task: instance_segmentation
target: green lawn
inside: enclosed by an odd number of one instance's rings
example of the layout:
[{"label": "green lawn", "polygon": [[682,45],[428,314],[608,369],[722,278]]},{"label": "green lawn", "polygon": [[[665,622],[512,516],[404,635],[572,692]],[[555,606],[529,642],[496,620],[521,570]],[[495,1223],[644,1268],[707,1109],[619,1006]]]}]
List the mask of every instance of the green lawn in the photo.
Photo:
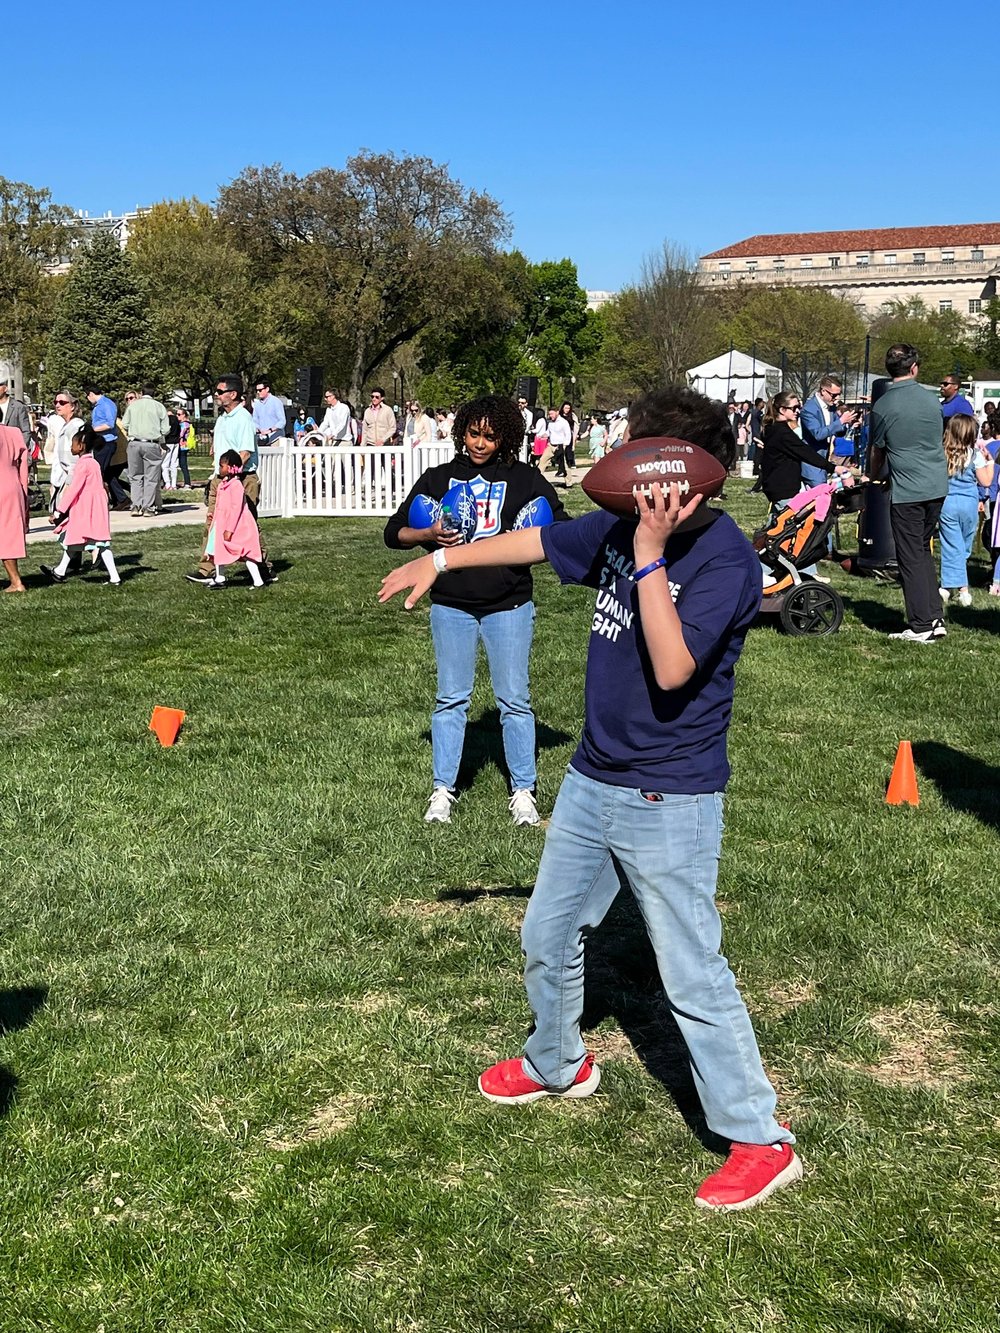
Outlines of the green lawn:
[{"label": "green lawn", "polygon": [[[754,1014],[765,1061],[799,1137],[807,1180],[753,1213],[719,1218],[693,1209],[693,1190],[718,1161],[699,1141],[692,1095],[663,1013],[644,930],[622,901],[588,950],[588,1036],[605,1069],[600,1094],[586,1102],[495,1108],[474,1090],[483,1063],[517,1052],[527,1021],[517,934],[544,834],[508,826],[497,720],[486,689],[477,687],[462,796],[450,826],[425,826],[433,668],[425,606],[410,615],[374,602],[380,573],[397,560],[369,520],[267,522],[282,581],[266,591],[212,594],[181,579],[198,551],[192,529],[156,529],[116,543],[124,584],[117,593],[88,578],[50,589],[32,572],[49,553],[31,548],[28,597],[3,597],[0,1012],[0,1330],[206,1331],[430,1330],[895,1333],[997,1329],[999,1011],[996,688],[1000,613],[975,565],[975,606],[951,611],[949,639],[933,648],[888,643],[884,630],[902,626],[899,591],[834,573],[849,610],[840,634],[811,641],[755,630],[740,664],[721,888],[729,953]],[[547,814],[579,729],[591,595],[540,571],[533,689],[540,726],[540,805]],[[884,790],[899,738],[915,743],[921,807],[887,809]],[[188,711],[180,745],[163,751],[145,727],[157,702]],[[731,482],[731,509],[751,527],[765,506]]]}]

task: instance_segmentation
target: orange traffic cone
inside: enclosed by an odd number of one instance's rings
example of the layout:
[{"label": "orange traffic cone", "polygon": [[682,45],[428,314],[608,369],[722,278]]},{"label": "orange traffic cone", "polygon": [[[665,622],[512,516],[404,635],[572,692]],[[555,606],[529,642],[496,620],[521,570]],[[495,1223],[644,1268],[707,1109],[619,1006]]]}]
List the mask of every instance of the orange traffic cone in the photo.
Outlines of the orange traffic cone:
[{"label": "orange traffic cone", "polygon": [[168,707],[156,706],[153,710],[150,722],[149,729],[155,733],[162,746],[168,747],[173,746],[186,715],[184,711]]},{"label": "orange traffic cone", "polygon": [[886,797],[886,803],[892,805],[909,804],[915,806],[920,805],[911,744],[907,739],[899,743]]}]

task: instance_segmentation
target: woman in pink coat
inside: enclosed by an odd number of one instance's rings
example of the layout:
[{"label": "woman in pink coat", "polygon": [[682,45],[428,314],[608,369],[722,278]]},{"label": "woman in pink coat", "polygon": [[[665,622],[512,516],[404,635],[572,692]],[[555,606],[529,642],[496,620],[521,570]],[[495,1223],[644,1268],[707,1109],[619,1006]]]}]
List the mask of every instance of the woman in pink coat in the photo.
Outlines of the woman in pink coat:
[{"label": "woman in pink coat", "polygon": [[29,463],[27,447],[20,429],[0,425],[0,559],[10,580],[5,592],[22,592],[26,590],[19,573],[17,561],[26,555],[25,536],[28,526],[28,505],[27,494]]},{"label": "woman in pink coat", "polygon": [[210,535],[206,553],[214,560],[215,576],[210,586],[217,589],[226,587],[225,566],[244,559],[251,577],[253,588],[263,587],[265,581],[261,572],[262,555],[259,532],[252,510],[248,503],[240,475],[242,460],[238,451],[230,450],[222,454],[219,461],[219,474],[222,480],[217,492],[213,526]]},{"label": "woman in pink coat", "polygon": [[108,571],[110,585],[118,586],[121,582],[111,549],[108,501],[100,466],[92,451],[101,437],[88,425],[79,430],[72,439],[71,452],[77,460],[70,479],[58,496],[59,510],[51,518],[63,545],[63,557],[55,568],[42,564],[42,572],[54,582],[65,582],[72,555],[85,549],[92,550],[94,565],[100,560]]}]

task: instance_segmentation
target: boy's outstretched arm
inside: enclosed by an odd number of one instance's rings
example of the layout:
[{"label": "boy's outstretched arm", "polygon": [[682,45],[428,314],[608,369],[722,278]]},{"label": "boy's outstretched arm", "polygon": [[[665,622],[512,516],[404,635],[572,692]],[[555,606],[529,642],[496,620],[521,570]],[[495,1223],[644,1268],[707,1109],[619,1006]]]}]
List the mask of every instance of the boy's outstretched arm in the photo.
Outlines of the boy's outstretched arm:
[{"label": "boy's outstretched arm", "polygon": [[[540,528],[528,528],[520,531],[507,533],[467,545],[440,548],[438,555],[443,551],[447,570],[508,565],[527,565],[544,562],[545,558]],[[379,601],[385,603],[398,593],[407,589],[411,590],[404,603],[405,609],[410,610],[429,589],[437,577],[433,554],[401,565],[382,580]]]}]

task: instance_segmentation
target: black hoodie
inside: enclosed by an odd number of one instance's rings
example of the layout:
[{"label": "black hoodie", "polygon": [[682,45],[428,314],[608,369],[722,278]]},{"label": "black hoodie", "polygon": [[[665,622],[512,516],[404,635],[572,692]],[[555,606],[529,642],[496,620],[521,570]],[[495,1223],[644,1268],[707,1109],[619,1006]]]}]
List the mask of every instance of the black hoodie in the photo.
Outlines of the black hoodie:
[{"label": "black hoodie", "polygon": [[[550,483],[543,478],[537,469],[519,462],[506,467],[490,462],[479,467],[463,456],[424,472],[384,528],[385,545],[393,549],[404,549],[398,539],[400,528],[411,526],[408,515],[412,500],[420,494],[439,502],[454,484],[480,479],[479,518],[475,540],[483,540],[512,530],[520,512],[531,500],[543,498],[548,502],[556,522],[568,519],[562,503]],[[529,566],[497,566],[462,570],[439,575],[430,591],[430,601],[478,615],[514,609],[531,600],[533,583]],[[436,543],[424,543],[427,550],[437,549]]]}]

